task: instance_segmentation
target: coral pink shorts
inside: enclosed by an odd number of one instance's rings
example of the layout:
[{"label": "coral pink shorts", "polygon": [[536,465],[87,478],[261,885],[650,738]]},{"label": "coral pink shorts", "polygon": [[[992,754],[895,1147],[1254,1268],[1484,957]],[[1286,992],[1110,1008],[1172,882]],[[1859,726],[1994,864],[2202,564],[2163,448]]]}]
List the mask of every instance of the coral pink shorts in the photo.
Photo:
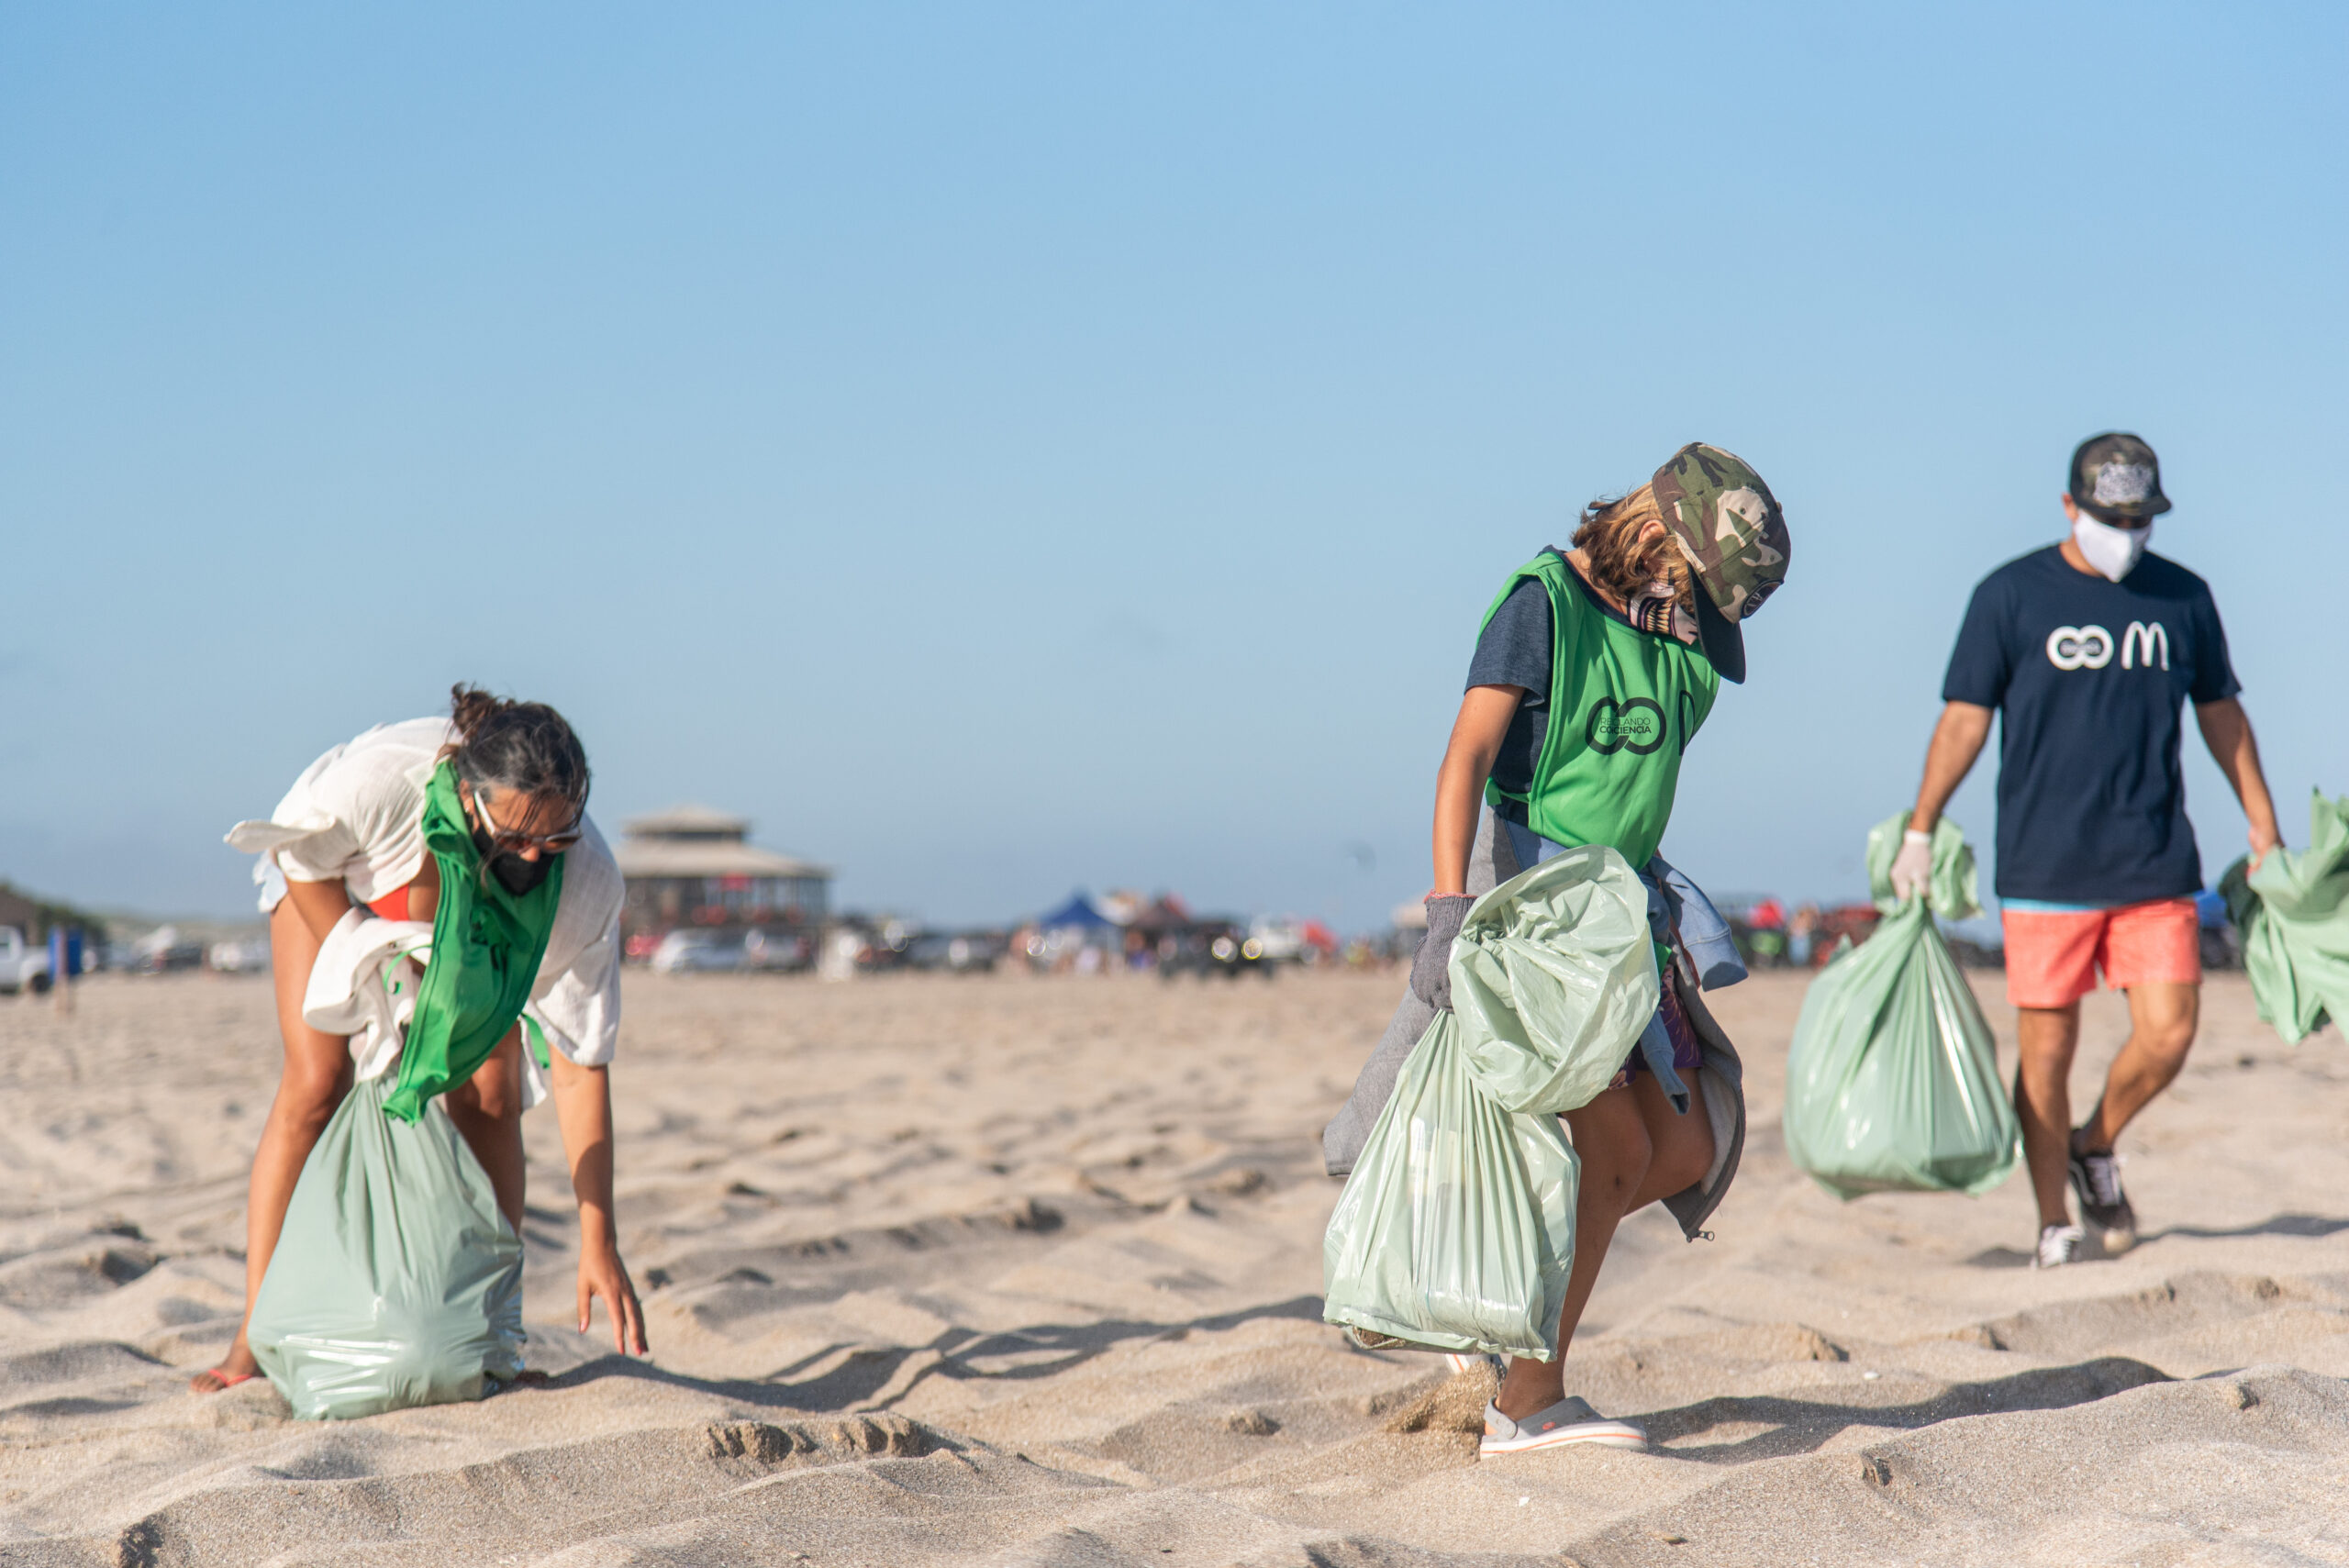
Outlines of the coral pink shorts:
[{"label": "coral pink shorts", "polygon": [[2108,989],[2124,990],[2141,984],[2173,982],[2198,984],[2202,977],[2197,910],[2192,897],[2176,897],[2082,912],[2009,908],[2002,912],[2008,992],[2010,1002],[2021,1008],[2061,1008],[2096,989],[2099,970]]}]

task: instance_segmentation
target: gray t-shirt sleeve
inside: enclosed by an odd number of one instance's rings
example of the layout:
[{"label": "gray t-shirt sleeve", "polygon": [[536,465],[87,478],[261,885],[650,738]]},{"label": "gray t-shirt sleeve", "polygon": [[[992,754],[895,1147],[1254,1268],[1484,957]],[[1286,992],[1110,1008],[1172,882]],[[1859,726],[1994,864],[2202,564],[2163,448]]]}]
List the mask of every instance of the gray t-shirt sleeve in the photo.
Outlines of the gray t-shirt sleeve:
[{"label": "gray t-shirt sleeve", "polygon": [[1520,687],[1531,694],[1531,706],[1546,699],[1551,686],[1553,664],[1552,608],[1547,590],[1540,579],[1529,577],[1518,583],[1488,621],[1479,638],[1464,685],[1508,685]]}]

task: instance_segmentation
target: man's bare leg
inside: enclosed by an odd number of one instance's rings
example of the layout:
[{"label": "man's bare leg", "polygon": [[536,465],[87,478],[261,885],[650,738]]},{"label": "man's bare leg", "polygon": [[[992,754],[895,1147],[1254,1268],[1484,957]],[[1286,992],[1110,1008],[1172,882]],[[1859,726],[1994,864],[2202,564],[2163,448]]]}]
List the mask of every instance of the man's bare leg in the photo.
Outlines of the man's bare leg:
[{"label": "man's bare leg", "polygon": [[2181,1071],[2199,1028],[2199,984],[2181,982],[2145,983],[2128,990],[2132,1032],[2111,1064],[2098,1107],[2067,1147],[2085,1152],[2110,1152],[2121,1132]]},{"label": "man's bare leg", "polygon": [[288,1204],[309,1154],[351,1084],[353,1070],[346,1039],[310,1029],[300,1016],[303,995],[320,944],[288,898],[280,902],[270,919],[275,997],[284,1053],[281,1080],[257,1148],[249,1184],[246,1312],[228,1354],[216,1368],[198,1373],[189,1385],[195,1392],[215,1392],[254,1375],[260,1370],[247,1342],[250,1315],[280,1235]]},{"label": "man's bare leg", "polygon": [[2018,1008],[2019,1064],[2014,1102],[2021,1129],[2025,1154],[2043,1228],[2071,1224],[2066,1194],[2071,1129],[2067,1080],[2078,1042],[2079,1009],[2076,1000],[2062,1008]]}]

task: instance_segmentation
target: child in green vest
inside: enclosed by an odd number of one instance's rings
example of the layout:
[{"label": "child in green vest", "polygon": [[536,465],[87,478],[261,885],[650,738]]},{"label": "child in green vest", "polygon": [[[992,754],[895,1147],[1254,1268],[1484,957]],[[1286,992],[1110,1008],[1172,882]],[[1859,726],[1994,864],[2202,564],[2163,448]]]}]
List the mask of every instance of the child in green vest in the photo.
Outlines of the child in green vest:
[{"label": "child in green vest", "polygon": [[1450,1006],[1450,948],[1475,897],[1565,847],[1604,843],[1619,850],[1649,884],[1664,980],[1657,1018],[1607,1091],[1564,1118],[1582,1165],[1574,1265],[1559,1326],[1559,1362],[1512,1361],[1487,1416],[1483,1452],[1508,1452],[1573,1442],[1642,1447],[1645,1434],[1564,1395],[1562,1362],[1615,1229],[1624,1216],[1661,1198],[1692,1238],[1726,1190],[1742,1141],[1743,1106],[1735,1052],[1697,997],[1700,986],[1743,977],[1710,906],[1655,853],[1668,824],[1685,747],[1709,713],[1721,680],[1743,681],[1742,625],[1784,578],[1789,545],[1782,511],[1759,476],[1731,453],[1692,443],[1626,497],[1588,506],[1567,550],[1548,550],[1513,575],[1487,612],[1437,785],[1428,932],[1413,966],[1410,989],[1345,1107],[1325,1134],[1325,1156],[1333,1174],[1348,1171],[1392,1090],[1397,1070],[1437,1011]]}]

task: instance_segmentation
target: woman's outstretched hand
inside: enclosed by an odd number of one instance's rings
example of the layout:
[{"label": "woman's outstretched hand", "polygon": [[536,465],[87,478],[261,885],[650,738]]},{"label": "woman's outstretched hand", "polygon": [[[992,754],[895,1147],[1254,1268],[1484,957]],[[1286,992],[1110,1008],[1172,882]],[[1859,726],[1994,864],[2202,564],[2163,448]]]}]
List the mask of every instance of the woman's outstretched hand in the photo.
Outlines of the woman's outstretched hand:
[{"label": "woman's outstretched hand", "polygon": [[579,1331],[584,1334],[590,1328],[593,1301],[602,1296],[614,1328],[616,1349],[621,1353],[647,1354],[649,1351],[639,1297],[615,1244],[607,1239],[584,1244],[578,1270],[577,1297]]},{"label": "woman's outstretched hand", "polygon": [[616,1347],[622,1354],[649,1352],[640,1301],[618,1251],[613,1191],[613,1134],[608,1073],[605,1066],[581,1066],[559,1051],[551,1055],[550,1069],[558,1120],[571,1165],[582,1239],[577,1287],[578,1326],[583,1334],[588,1331],[595,1297],[601,1296],[613,1321]]}]

